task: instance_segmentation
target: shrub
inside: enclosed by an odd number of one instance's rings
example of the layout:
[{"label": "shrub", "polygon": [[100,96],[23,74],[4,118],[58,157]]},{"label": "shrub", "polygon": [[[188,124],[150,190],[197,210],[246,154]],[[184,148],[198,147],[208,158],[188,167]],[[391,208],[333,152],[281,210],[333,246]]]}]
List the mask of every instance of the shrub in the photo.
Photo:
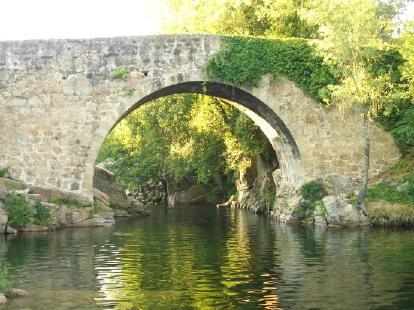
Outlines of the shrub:
[{"label": "shrub", "polygon": [[115,79],[127,79],[129,74],[127,70],[123,68],[119,68],[115,70],[112,74],[112,78]]},{"label": "shrub", "polygon": [[49,209],[47,208],[39,202],[36,202],[35,206],[34,204],[34,224],[38,225],[47,226],[51,217],[51,215]]},{"label": "shrub", "polygon": [[28,203],[25,197],[16,195],[8,194],[5,200],[5,209],[7,213],[10,225],[17,228],[21,228],[25,227],[30,220],[34,214],[34,209]]},{"label": "shrub", "polygon": [[312,181],[302,185],[300,189],[300,193],[303,198],[311,203],[313,203],[317,201],[322,199],[325,195],[326,193],[322,184],[316,181]]},{"label": "shrub", "polygon": [[5,168],[0,168],[0,177],[4,177],[8,171],[10,169],[7,167],[3,167]]}]

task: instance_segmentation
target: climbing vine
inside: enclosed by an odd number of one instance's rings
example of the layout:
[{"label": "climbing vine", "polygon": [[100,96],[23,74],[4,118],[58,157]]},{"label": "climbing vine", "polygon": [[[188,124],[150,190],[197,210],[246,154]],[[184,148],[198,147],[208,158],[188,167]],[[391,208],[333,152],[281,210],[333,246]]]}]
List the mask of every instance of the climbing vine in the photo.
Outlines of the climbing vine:
[{"label": "climbing vine", "polygon": [[236,86],[244,85],[249,83],[257,86],[258,83],[265,74],[270,74],[274,78],[281,76],[287,77],[310,96],[320,101],[324,101],[329,94],[327,87],[328,85],[337,83],[332,68],[323,62],[323,58],[316,54],[313,48],[309,45],[307,40],[301,39],[274,39],[251,37],[227,36],[222,39],[222,46],[218,53],[212,56],[207,65],[207,77],[215,79],[222,79]]}]

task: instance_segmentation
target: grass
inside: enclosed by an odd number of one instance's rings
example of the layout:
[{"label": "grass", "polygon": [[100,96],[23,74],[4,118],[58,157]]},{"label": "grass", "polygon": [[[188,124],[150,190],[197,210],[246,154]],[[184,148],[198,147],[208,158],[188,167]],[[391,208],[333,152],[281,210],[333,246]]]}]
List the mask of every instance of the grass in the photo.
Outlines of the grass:
[{"label": "grass", "polygon": [[58,198],[60,199],[53,200],[52,203],[59,205],[72,206],[78,208],[82,208],[91,207],[91,204],[84,204],[75,199],[65,198]]},{"label": "grass", "polygon": [[414,226],[414,150],[410,150],[398,163],[374,179],[373,183],[368,190],[368,214],[373,225],[380,226]]},{"label": "grass", "polygon": [[369,218],[374,226],[414,226],[414,207],[405,204],[397,203],[390,203],[370,202],[367,209]]},{"label": "grass", "polygon": [[378,176],[372,179],[371,183],[378,183],[382,181],[397,182],[404,182],[404,181],[414,177],[414,148],[407,151],[403,158],[396,164],[382,173]]}]

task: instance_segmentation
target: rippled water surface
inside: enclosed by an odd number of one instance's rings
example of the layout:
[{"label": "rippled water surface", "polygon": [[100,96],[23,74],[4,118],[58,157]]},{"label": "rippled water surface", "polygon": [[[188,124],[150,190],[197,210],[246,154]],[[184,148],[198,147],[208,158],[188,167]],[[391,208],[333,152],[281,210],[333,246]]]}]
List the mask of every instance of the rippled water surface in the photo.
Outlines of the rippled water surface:
[{"label": "rippled water surface", "polygon": [[414,231],[363,229],[328,231],[282,225],[268,218],[243,211],[202,207],[188,207],[173,209],[154,209],[152,215],[146,218],[118,220],[116,227],[67,229],[51,233],[27,233],[0,241],[0,259],[7,263],[15,287],[29,290],[31,297],[10,301],[5,309],[237,309],[414,309]]}]

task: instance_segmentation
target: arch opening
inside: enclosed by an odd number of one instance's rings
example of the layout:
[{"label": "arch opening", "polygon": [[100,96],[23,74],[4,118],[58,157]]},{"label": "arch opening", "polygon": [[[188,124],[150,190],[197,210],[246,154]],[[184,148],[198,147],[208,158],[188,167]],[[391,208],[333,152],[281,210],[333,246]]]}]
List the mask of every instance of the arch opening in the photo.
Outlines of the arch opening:
[{"label": "arch opening", "polygon": [[[133,103],[124,111],[113,125],[108,130],[107,135],[124,119],[131,113],[140,107],[159,98],[173,95],[184,94],[201,94],[222,99],[248,116],[258,126],[269,141],[274,151],[279,165],[280,173],[281,183],[290,187],[297,187],[301,182],[302,176],[300,151],[291,133],[280,117],[268,106],[262,101],[245,90],[225,84],[216,82],[194,81],[170,85],[154,91]],[[97,158],[98,152],[97,151],[95,158]]]}]

